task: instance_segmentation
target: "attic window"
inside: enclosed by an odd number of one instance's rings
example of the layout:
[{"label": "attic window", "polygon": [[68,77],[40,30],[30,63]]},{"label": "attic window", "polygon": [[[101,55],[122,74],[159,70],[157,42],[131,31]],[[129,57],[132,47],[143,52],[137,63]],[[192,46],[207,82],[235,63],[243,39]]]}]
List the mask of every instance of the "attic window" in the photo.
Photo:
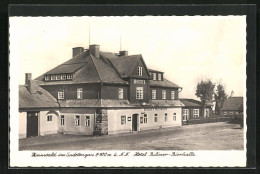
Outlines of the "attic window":
[{"label": "attic window", "polygon": [[56,75],[56,80],[60,80],[61,78],[61,76],[60,75]]},{"label": "attic window", "polygon": [[72,74],[67,74],[67,79],[72,79]]},{"label": "attic window", "polygon": [[45,81],[49,81],[50,79],[50,78],[47,74],[45,77]]},{"label": "attic window", "polygon": [[51,75],[51,80],[55,80],[56,78],[56,76],[55,75]]},{"label": "attic window", "polygon": [[66,80],[66,75],[64,74],[61,75],[61,80]]},{"label": "attic window", "polygon": [[138,69],[138,76],[142,76],[142,67],[139,66]]},{"label": "attic window", "polygon": [[158,81],[161,81],[162,80],[161,76],[162,77],[160,72],[159,74],[158,72]]},{"label": "attic window", "polygon": [[156,80],[156,73],[153,73],[153,80]]}]

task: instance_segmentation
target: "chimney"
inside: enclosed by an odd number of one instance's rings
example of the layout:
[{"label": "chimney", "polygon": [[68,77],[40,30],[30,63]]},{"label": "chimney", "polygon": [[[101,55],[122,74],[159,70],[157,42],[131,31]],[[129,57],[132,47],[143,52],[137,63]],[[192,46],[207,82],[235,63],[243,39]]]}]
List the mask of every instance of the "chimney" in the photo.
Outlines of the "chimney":
[{"label": "chimney", "polygon": [[35,87],[35,83],[32,79],[32,74],[30,73],[25,73],[25,84],[27,87],[27,91],[28,89],[29,93],[33,94],[31,93],[36,93]]},{"label": "chimney", "polygon": [[73,57],[74,57],[83,52],[84,52],[84,48],[82,47],[75,47],[73,48],[72,49],[73,53]]},{"label": "chimney", "polygon": [[119,51],[119,56],[128,56],[128,51]]},{"label": "chimney", "polygon": [[98,45],[91,45],[89,46],[90,54],[97,58],[99,58],[99,54],[100,46]]}]

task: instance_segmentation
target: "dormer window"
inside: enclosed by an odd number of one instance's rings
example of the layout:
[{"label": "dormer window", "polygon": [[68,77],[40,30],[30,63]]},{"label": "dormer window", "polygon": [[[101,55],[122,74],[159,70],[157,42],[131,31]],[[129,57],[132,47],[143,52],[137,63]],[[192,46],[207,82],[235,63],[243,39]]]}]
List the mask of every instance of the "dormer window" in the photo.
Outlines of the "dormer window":
[{"label": "dormer window", "polygon": [[55,80],[56,78],[56,76],[55,75],[51,75],[51,80]]},{"label": "dormer window", "polygon": [[153,80],[156,80],[156,73],[153,73]]},{"label": "dormer window", "polygon": [[46,75],[45,77],[45,81],[49,81],[50,79],[50,77]]},{"label": "dormer window", "polygon": [[56,75],[56,80],[60,80],[61,78],[61,76],[60,75]]},{"label": "dormer window", "polygon": [[72,79],[72,74],[67,74],[67,79]]},{"label": "dormer window", "polygon": [[158,73],[158,81],[161,81],[162,80],[162,76],[161,73]]},{"label": "dormer window", "polygon": [[166,99],[166,90],[162,90],[162,99]]},{"label": "dormer window", "polygon": [[142,67],[139,66],[138,69],[138,76],[142,76]]},{"label": "dormer window", "polygon": [[64,74],[61,75],[61,80],[66,80],[66,75]]},{"label": "dormer window", "polygon": [[175,99],[175,91],[171,91],[171,99]]}]

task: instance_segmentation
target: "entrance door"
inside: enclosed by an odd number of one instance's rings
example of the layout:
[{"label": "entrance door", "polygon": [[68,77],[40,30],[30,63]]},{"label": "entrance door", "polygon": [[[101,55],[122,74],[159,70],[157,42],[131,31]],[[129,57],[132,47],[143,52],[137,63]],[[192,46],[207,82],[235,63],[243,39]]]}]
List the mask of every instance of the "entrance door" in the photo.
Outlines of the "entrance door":
[{"label": "entrance door", "polygon": [[132,117],[132,131],[137,131],[137,118],[138,114],[133,114]]},{"label": "entrance door", "polygon": [[27,116],[27,137],[36,136],[38,136],[38,113],[36,112],[31,112],[33,113],[28,113]]}]

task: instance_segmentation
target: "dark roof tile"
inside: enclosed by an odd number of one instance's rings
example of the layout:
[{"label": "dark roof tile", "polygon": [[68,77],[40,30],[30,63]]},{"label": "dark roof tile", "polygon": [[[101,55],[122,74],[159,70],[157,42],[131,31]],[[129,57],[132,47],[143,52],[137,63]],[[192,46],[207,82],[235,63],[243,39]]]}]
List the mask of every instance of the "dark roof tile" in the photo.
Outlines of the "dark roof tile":
[{"label": "dark roof tile", "polygon": [[242,111],[243,109],[243,97],[230,97],[224,102],[222,110],[238,110]]}]

